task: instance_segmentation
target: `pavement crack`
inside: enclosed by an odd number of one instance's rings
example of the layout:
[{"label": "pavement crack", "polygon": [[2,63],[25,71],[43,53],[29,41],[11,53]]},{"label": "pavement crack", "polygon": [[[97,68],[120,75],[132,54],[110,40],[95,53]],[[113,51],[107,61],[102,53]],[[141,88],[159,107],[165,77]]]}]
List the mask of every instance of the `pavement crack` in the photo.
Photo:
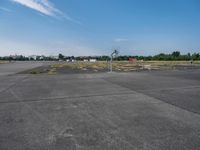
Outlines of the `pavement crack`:
[{"label": "pavement crack", "polygon": [[18,103],[23,102],[23,103],[38,102],[47,101],[51,102],[50,101],[62,100],[69,99],[78,98],[97,97],[108,96],[112,96],[127,95],[135,94],[132,92],[129,92],[125,93],[112,93],[104,94],[88,95],[73,96],[69,96],[55,97],[40,98],[36,99],[22,99],[22,97],[20,101],[16,100],[18,101],[1,101],[0,104],[14,103]]},{"label": "pavement crack", "polygon": [[156,89],[144,90],[137,90],[137,91],[141,92],[150,91],[148,92],[153,91],[165,91],[172,90],[183,89],[181,90],[187,89],[200,88],[200,86],[188,86],[184,87],[177,87],[163,88]]},{"label": "pavement crack", "polygon": [[[127,87],[113,82],[108,80],[104,79],[106,81],[113,84],[120,86],[121,88],[125,88],[130,90],[134,92],[142,94],[155,99],[162,102],[172,106],[175,107],[176,107],[185,111],[198,115],[200,115],[200,113],[196,111],[189,110],[183,107],[175,105],[175,104],[167,102],[159,98],[154,97],[151,95],[149,95],[142,92],[147,91],[152,91],[156,90],[154,91],[168,90],[181,89],[179,88],[169,88],[158,90],[152,89],[154,90],[138,90],[136,91],[132,89]],[[195,87],[199,88],[200,86],[189,86],[187,87],[183,88],[185,87],[181,88],[184,89],[197,88]]]},{"label": "pavement crack", "polygon": [[23,77],[21,80],[18,80],[16,81],[6,88],[0,91],[0,94],[9,90],[10,89],[14,87],[28,78],[28,76]]}]

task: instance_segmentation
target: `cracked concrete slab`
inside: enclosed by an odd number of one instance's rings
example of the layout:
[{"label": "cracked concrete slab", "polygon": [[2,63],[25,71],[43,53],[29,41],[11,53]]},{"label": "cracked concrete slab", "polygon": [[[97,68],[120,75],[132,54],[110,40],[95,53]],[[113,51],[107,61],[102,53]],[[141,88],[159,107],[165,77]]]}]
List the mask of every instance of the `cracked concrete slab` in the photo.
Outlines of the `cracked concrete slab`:
[{"label": "cracked concrete slab", "polygon": [[58,150],[108,150],[112,149],[119,150],[161,150],[172,150],[176,149],[189,150],[195,150],[200,148],[200,125],[199,104],[200,82],[197,76],[200,70],[179,72],[145,72],[117,73],[109,74],[105,73],[93,74],[72,74],[48,76],[49,75],[25,75],[8,75],[4,75],[0,76],[2,83],[0,95],[0,149],[7,150]]}]

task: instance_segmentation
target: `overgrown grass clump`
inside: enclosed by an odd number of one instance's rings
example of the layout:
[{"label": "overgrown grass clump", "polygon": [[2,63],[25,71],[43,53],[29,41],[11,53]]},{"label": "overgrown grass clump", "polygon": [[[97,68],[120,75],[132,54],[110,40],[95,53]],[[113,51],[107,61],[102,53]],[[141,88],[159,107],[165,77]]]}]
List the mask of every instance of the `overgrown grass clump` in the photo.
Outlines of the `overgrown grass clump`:
[{"label": "overgrown grass clump", "polygon": [[34,74],[34,75],[47,73],[49,70],[47,69],[43,69],[37,68],[39,69],[34,69],[29,72],[30,74]]},{"label": "overgrown grass clump", "polygon": [[48,75],[56,75],[57,73],[57,69],[55,67],[51,68],[48,72]]}]

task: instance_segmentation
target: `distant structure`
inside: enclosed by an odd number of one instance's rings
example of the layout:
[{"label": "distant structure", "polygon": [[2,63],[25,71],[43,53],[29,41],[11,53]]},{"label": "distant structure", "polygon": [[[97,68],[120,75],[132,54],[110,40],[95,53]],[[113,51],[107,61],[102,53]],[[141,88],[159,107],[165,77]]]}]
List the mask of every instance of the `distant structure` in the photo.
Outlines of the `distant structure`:
[{"label": "distant structure", "polygon": [[117,57],[119,53],[119,51],[115,49],[111,54],[110,57],[110,71],[112,74],[113,69],[112,65],[113,57]]},{"label": "distant structure", "polygon": [[44,60],[45,58],[46,57],[42,55],[41,57],[40,55],[38,59],[40,60]]},{"label": "distant structure", "polygon": [[59,58],[59,56],[50,56],[50,58],[54,60],[58,60]]},{"label": "distant structure", "polygon": [[137,62],[137,59],[132,57],[130,59],[129,57],[129,62]]},{"label": "distant structure", "polygon": [[96,59],[89,59],[89,62],[96,62],[98,60]]},{"label": "distant structure", "polygon": [[37,55],[32,55],[28,57],[30,61],[31,60],[37,60]]},{"label": "distant structure", "polygon": [[84,62],[88,62],[88,59],[83,59]]}]

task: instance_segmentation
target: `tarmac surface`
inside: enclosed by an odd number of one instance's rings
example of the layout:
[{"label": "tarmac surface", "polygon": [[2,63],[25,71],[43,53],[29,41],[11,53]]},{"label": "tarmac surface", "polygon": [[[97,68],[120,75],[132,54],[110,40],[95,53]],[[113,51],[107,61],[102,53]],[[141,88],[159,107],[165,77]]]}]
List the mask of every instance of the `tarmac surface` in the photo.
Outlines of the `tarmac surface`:
[{"label": "tarmac surface", "polygon": [[185,70],[141,72],[119,73],[93,73],[83,74],[79,73],[75,74],[49,75],[39,75],[15,74],[31,67],[37,67],[48,64],[33,62],[29,64],[25,62],[0,65],[0,149],[3,150],[162,150],[200,150],[200,70]]},{"label": "tarmac surface", "polygon": [[30,61],[14,61],[16,62],[12,62],[4,64],[0,64],[0,76],[4,75],[8,75],[13,74],[27,70],[38,67],[42,66],[51,65],[49,64],[53,64],[56,62],[40,61],[34,61],[36,62],[32,61],[34,62]]}]

